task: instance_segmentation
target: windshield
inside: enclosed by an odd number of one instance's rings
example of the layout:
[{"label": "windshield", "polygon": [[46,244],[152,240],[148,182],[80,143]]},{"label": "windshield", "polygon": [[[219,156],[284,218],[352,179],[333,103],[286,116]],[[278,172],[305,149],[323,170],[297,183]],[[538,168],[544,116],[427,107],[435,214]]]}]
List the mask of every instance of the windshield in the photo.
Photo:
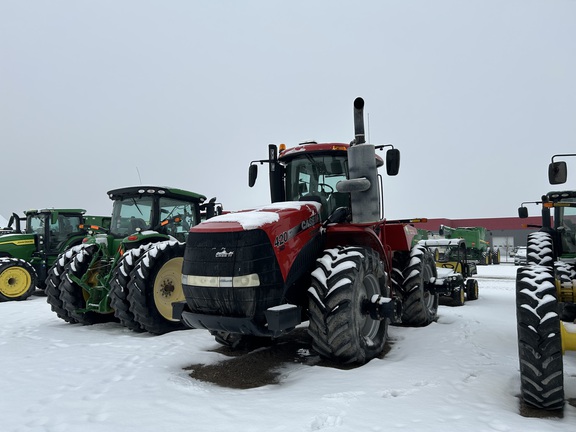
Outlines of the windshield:
[{"label": "windshield", "polygon": [[114,201],[113,207],[112,220],[110,231],[113,235],[122,236],[127,236],[136,232],[137,229],[144,230],[150,229],[151,225],[153,204],[153,198],[148,196],[133,198],[126,198]]},{"label": "windshield", "polygon": [[286,168],[286,201],[316,201],[322,204],[321,216],[324,221],[336,208],[344,206],[349,208],[349,194],[336,192],[336,183],[347,178],[347,160],[346,155],[316,155],[305,154],[289,162]]},{"label": "windshield", "polygon": [[26,233],[35,233],[45,235],[45,215],[40,214],[27,215],[26,228]]},{"label": "windshield", "polygon": [[[181,241],[184,241],[190,228],[198,223],[197,218],[199,211],[197,203],[184,202],[176,199],[162,197],[160,200],[160,221],[169,220],[169,222],[166,226],[166,233],[176,238]],[[177,217],[179,221],[175,220]]]},{"label": "windshield", "polygon": [[[576,254],[576,207],[557,207],[556,212],[558,231],[560,232],[563,254],[569,254],[571,255]],[[561,200],[563,201],[572,203],[576,202],[576,199]]]}]

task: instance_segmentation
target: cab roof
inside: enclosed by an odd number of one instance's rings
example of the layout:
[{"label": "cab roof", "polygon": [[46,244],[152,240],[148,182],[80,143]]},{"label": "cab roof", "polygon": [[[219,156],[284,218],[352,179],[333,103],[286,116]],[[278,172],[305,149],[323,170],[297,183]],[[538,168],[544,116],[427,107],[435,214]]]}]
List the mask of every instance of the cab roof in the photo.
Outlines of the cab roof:
[{"label": "cab roof", "polygon": [[63,213],[76,213],[83,214],[87,211],[85,209],[81,209],[57,208],[52,208],[50,209],[32,209],[24,211],[25,216],[26,215],[37,214],[46,213],[44,214]]},{"label": "cab roof", "polygon": [[200,203],[204,202],[206,200],[206,196],[193,192],[171,187],[161,186],[140,185],[136,186],[129,186],[108,191],[108,195],[112,200],[116,200],[128,197],[153,196],[161,196],[188,201],[196,201]]},{"label": "cab roof", "polygon": [[[287,162],[304,154],[308,154],[312,153],[320,155],[324,154],[327,155],[346,155],[350,145],[345,143],[318,143],[314,141],[302,143],[295,147],[285,149],[279,152],[279,161]],[[384,164],[383,160],[379,155],[375,155],[378,168]]]}]

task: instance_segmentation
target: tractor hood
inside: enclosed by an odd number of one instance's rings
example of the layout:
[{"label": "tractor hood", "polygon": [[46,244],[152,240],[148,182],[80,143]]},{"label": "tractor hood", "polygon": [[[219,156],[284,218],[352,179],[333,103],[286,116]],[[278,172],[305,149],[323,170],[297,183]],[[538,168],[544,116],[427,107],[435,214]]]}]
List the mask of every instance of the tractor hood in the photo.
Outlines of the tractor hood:
[{"label": "tractor hood", "polygon": [[0,237],[0,248],[4,247],[7,245],[13,246],[34,245],[35,241],[36,234],[5,234]]},{"label": "tractor hood", "polygon": [[192,228],[190,232],[201,232],[246,231],[256,229],[261,229],[265,231],[270,235],[274,234],[278,235],[286,231],[290,237],[312,226],[319,222],[319,214],[321,205],[319,203],[310,201],[290,201],[288,202],[275,203],[251,210],[234,212],[214,217]]},{"label": "tractor hood", "polygon": [[[320,203],[305,201],[294,201],[270,204],[253,210],[231,213],[214,217],[192,228],[188,240],[187,253],[196,248],[196,244],[200,242],[206,249],[206,256],[194,256],[193,260],[205,261],[217,250],[216,257],[219,261],[239,256],[239,249],[246,249],[243,253],[248,253],[247,245],[256,241],[238,240],[264,236],[270,252],[279,266],[284,280],[290,279],[288,275],[294,262],[305,246],[311,242],[315,244],[320,241]],[[305,264],[296,267],[306,268]],[[185,254],[185,261],[189,258]],[[261,251],[253,253],[264,253]]]}]

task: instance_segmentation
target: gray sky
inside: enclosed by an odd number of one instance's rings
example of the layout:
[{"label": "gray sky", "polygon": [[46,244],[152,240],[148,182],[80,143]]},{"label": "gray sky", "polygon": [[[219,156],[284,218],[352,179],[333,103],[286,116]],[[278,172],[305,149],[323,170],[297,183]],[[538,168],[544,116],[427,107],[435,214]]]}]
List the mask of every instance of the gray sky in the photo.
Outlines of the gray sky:
[{"label": "gray sky", "polygon": [[[535,200],[549,189],[546,170],[552,154],[576,152],[576,0],[398,0],[348,1],[192,0],[36,1],[0,0],[0,137],[2,156],[0,214],[8,218],[12,212],[41,207],[80,207],[95,215],[111,213],[107,190],[141,183],[173,186],[217,197],[231,211],[269,203],[266,166],[262,167],[256,188],[247,188],[247,173],[250,160],[266,158],[268,143],[294,145],[306,140],[349,142],[353,137],[352,101],[357,95],[365,98],[370,141],[375,144],[392,143],[403,153],[399,176],[384,179],[387,218],[424,217],[456,218],[514,216],[521,201]],[[576,188],[576,159],[572,159],[566,188]]]}]

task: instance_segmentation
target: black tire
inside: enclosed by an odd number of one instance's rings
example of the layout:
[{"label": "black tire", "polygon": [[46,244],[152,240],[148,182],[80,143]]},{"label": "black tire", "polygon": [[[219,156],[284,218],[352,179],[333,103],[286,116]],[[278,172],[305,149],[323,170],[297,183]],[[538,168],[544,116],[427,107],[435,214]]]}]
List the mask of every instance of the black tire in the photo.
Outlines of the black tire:
[{"label": "black tire", "polygon": [[404,305],[402,313],[402,322],[404,325],[417,326],[424,326],[428,325],[436,320],[439,301],[439,294],[432,294],[426,287],[430,280],[437,277],[437,272],[434,260],[432,254],[425,248],[419,245],[416,245],[411,249],[409,265],[404,271],[404,281],[403,285],[404,293]]},{"label": "black tire", "polygon": [[576,279],[573,265],[562,261],[556,261],[554,264],[554,273],[557,287],[558,309],[561,321],[571,322],[573,323],[576,319],[576,308],[573,285],[573,280]]},{"label": "black tire", "polygon": [[[402,251],[396,251],[393,256],[392,263],[391,280],[392,296],[403,297],[403,290],[404,276],[403,272],[408,262],[409,257],[409,253]],[[439,253],[437,248],[435,249],[436,253]]]},{"label": "black tire", "polygon": [[554,248],[552,236],[548,233],[544,232],[535,232],[529,234],[527,240],[527,263],[532,264],[546,266],[553,266],[555,258],[554,255]]},{"label": "black tire", "polygon": [[501,260],[501,255],[500,250],[499,248],[495,248],[494,250],[493,248],[492,259],[492,263],[495,265],[499,265]]},{"label": "black tire", "polygon": [[185,300],[181,281],[183,260],[185,244],[174,241],[164,241],[153,245],[141,258],[132,272],[128,287],[128,300],[130,304],[130,310],[133,314],[137,323],[148,332],[155,334],[164,334],[169,332],[188,328],[181,321],[172,319],[172,303]]},{"label": "black tire", "polygon": [[478,283],[476,279],[468,279],[466,282],[466,300],[469,301],[477,300],[479,296],[479,292]]},{"label": "black tire", "polygon": [[377,252],[371,249],[356,247],[341,247],[327,250],[317,261],[316,269],[312,272],[312,285],[309,291],[309,325],[308,332],[312,338],[313,349],[323,357],[345,364],[352,363],[363,364],[382,353],[386,341],[388,320],[374,320],[364,311],[365,303],[375,295],[390,296],[387,291],[384,265]]},{"label": "black tire", "polygon": [[35,269],[27,261],[16,258],[2,258],[0,261],[0,301],[19,301],[26,300],[36,290],[37,277]]},{"label": "black tire", "polygon": [[46,281],[46,288],[45,290],[48,304],[51,306],[51,310],[56,313],[58,317],[67,322],[73,324],[78,322],[77,320],[71,317],[64,307],[60,296],[61,292],[59,286],[66,267],[69,263],[77,251],[82,246],[74,246],[58,256],[54,263],[48,271]]},{"label": "black tire", "polygon": [[549,410],[563,409],[564,401],[563,368],[562,347],[560,321],[557,311],[556,291],[553,268],[544,266],[528,266],[518,268],[516,282],[516,301],[517,327],[522,397],[525,402],[538,408]]},{"label": "black tire", "polygon": [[464,286],[460,286],[458,290],[456,290],[453,292],[451,297],[453,306],[463,306],[466,300]]},{"label": "black tire", "polygon": [[[90,264],[95,255],[101,253],[98,245],[94,244],[82,245],[77,249],[66,268],[61,278],[61,282],[59,286],[61,300],[64,308],[70,316],[78,322],[84,325],[90,325],[110,321],[115,317],[110,313],[104,314],[93,311],[81,312],[79,310],[86,308],[87,294],[83,288],[70,279],[70,275],[80,278],[88,272],[93,272],[89,279],[95,279],[98,273],[90,268]],[[100,261],[96,261],[94,267],[100,265]]]},{"label": "black tire", "polygon": [[130,310],[130,304],[128,300],[128,284],[130,280],[130,275],[139,260],[142,256],[153,244],[149,243],[128,251],[123,255],[113,272],[110,282],[110,292],[109,296],[111,308],[114,309],[114,315],[120,322],[124,326],[136,332],[141,332],[145,331],[139,323],[135,319],[134,315]]}]

